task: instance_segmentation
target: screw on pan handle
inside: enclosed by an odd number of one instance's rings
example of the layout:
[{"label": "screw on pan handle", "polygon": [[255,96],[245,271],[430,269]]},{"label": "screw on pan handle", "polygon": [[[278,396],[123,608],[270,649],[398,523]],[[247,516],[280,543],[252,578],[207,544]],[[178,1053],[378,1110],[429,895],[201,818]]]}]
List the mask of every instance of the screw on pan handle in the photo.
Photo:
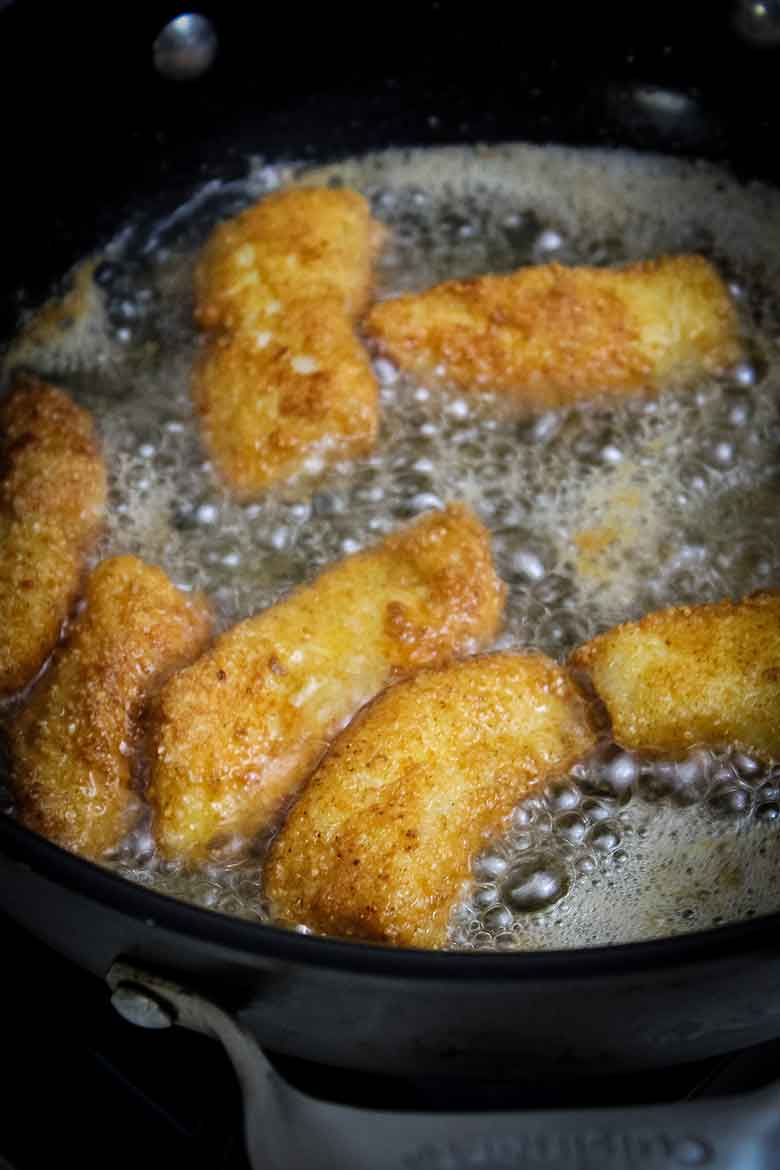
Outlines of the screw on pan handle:
[{"label": "screw on pan handle", "polygon": [[152,994],[145,988],[129,983],[121,983],[116,987],[111,997],[112,1006],[126,1021],[140,1027],[159,1030],[172,1026],[175,1021],[175,1013],[169,1005]]},{"label": "screw on pan handle", "polygon": [[198,79],[208,71],[216,57],[218,45],[217,35],[213,23],[206,17],[197,13],[183,13],[166,24],[155,39],[153,46],[153,58],[155,67],[162,76],[175,81],[189,81]]},{"label": "screw on pan handle", "polygon": [[780,44],[780,0],[737,0],[734,10],[734,26],[739,35],[752,45],[772,47]]},{"label": "screw on pan handle", "polygon": [[177,984],[128,964],[116,964],[107,975],[115,1006],[132,1022],[145,1027],[161,1027],[173,1022],[220,1039],[236,1070],[243,1093],[247,1147],[253,1170],[425,1170],[691,1170],[775,1170],[780,1164],[780,1081],[757,1092],[710,1100],[628,1108],[572,1110],[428,1113],[356,1108],[312,1098],[279,1078],[254,1039],[222,1008]]}]

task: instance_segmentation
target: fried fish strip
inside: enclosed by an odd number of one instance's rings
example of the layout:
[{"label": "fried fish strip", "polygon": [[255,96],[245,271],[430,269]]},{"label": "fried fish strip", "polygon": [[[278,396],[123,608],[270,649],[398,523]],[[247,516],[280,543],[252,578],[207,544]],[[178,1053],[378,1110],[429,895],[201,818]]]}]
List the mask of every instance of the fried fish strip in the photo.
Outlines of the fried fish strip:
[{"label": "fried fish strip", "polygon": [[265,869],[265,887],[274,917],[288,924],[305,924],[318,932],[380,941],[402,946],[444,947],[450,913],[469,877],[471,859],[530,787],[570,766],[596,744],[585,701],[562,667],[536,653],[495,653],[420,674],[385,691],[337,738],[273,843]]},{"label": "fried fish strip", "polygon": [[64,294],[50,299],[34,312],[11,343],[2,361],[2,373],[6,378],[17,369],[34,369],[55,377],[94,364],[96,348],[105,348],[110,331],[105,302],[101,290],[94,280],[95,273],[103,257],[96,255],[82,262],[70,274],[70,286]]},{"label": "fried fish strip", "polygon": [[216,468],[235,496],[245,499],[304,470],[316,473],[332,462],[364,454],[374,445],[378,422],[377,385],[366,354],[354,334],[352,324],[332,296],[317,303],[307,300],[289,303],[279,326],[251,333],[217,334],[206,346],[196,361],[193,387],[203,440]]},{"label": "fried fish strip", "polygon": [[317,470],[333,461],[365,453],[374,444],[378,422],[377,383],[365,352],[354,334],[354,320],[364,310],[369,296],[373,261],[382,239],[382,228],[371,216],[367,202],[356,191],[301,187],[269,195],[239,216],[218,226],[205,246],[195,272],[196,321],[209,332],[194,371],[193,392],[204,442],[217,470],[237,496],[248,497],[305,469]]},{"label": "fried fish strip", "polygon": [[29,702],[11,724],[10,737],[13,760],[13,785],[22,821],[57,843],[86,857],[97,858],[120,840],[130,824],[138,803],[134,791],[133,762],[139,738],[138,718],[148,697],[172,671],[192,660],[204,647],[210,632],[210,620],[204,600],[181,593],[160,569],[129,555],[102,561],[88,580],[85,603],[66,642],[57,650],[52,667],[33,691]]},{"label": "fried fish strip", "polygon": [[195,272],[196,318],[204,329],[264,328],[264,323],[281,314],[286,302],[307,298],[316,300],[334,297],[345,314],[355,319],[367,306],[372,284],[371,264],[385,234],[382,225],[371,217],[369,205],[359,193],[346,189],[300,187],[272,193],[236,217],[219,224],[204,247]]},{"label": "fried fish strip", "polygon": [[780,593],[767,591],[735,603],[730,601],[666,609],[610,630],[578,648],[571,656],[571,666],[587,672],[610,717],[616,741],[627,748],[681,754],[694,745],[723,746],[733,744],[774,759],[780,758]]},{"label": "fried fish strip", "polygon": [[390,681],[423,666],[441,663],[488,644],[497,632],[506,591],[493,569],[487,531],[467,508],[455,504],[442,512],[432,513],[366,551],[345,558],[281,602],[228,630],[202,659],[170,680],[159,696],[153,721],[156,728],[149,797],[155,812],[155,832],[161,852],[168,857],[202,855],[216,838],[235,832],[247,835],[268,824],[318,761],[329,741],[355,712]]},{"label": "fried fish strip", "polygon": [[0,404],[0,700],[28,685],[56,644],[62,626],[76,598],[88,554],[97,540],[104,516],[107,486],[104,462],[97,443],[91,416],[60,390],[30,377],[18,377],[14,389]]},{"label": "fried fish strip", "polygon": [[656,390],[724,369],[741,357],[737,317],[726,287],[712,265],[698,255],[680,255],[637,263],[620,268],[565,267],[555,264],[523,268],[513,274],[447,282],[422,293],[402,296],[373,306],[366,319],[366,329],[398,366],[426,380],[441,378],[464,390],[485,389],[502,392],[531,408],[552,408],[595,395]]}]

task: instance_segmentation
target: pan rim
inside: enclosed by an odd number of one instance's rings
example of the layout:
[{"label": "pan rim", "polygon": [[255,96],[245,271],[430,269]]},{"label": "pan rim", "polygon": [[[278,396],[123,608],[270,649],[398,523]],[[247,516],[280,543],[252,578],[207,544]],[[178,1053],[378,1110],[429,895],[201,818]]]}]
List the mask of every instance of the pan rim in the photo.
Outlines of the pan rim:
[{"label": "pan rim", "polygon": [[[499,952],[429,950],[303,934],[279,926],[246,920],[193,904],[145,886],[64,849],[7,816],[0,816],[0,857],[114,911],[198,941],[223,947],[258,965],[269,960],[383,976],[473,982],[475,973],[483,981],[511,982],[552,977],[595,977],[618,973],[629,977],[647,974],[648,970],[706,963],[736,961],[758,952],[775,953],[780,958],[780,911],[659,939],[569,949]],[[541,141],[520,133],[515,138],[497,138],[496,146],[515,144],[562,147],[598,154],[615,146],[644,158],[676,158],[676,153],[659,145],[643,150],[635,144],[594,142],[572,143],[558,137]],[[345,149],[307,157],[303,169],[337,162],[340,158],[373,153],[376,148]],[[687,162],[711,162],[737,177],[732,158],[684,153]],[[415,146],[429,145],[439,150],[462,144],[459,137],[432,142],[416,141]],[[269,152],[268,160],[280,166],[294,159],[283,151]],[[214,176],[210,174],[185,185],[191,196]],[[386,143],[384,149],[408,147],[410,143]]]},{"label": "pan rim", "polygon": [[0,855],[73,892],[94,900],[111,910],[182,935],[233,951],[259,964],[272,960],[381,976],[472,981],[478,972],[481,984],[491,979],[502,983],[559,976],[571,980],[575,966],[579,977],[594,977],[612,974],[647,976],[647,970],[743,960],[749,952],[780,952],[780,912],[669,937],[578,949],[495,952],[427,950],[303,934],[274,925],[245,920],[202,907],[146,887],[64,849],[7,816],[0,819]]}]

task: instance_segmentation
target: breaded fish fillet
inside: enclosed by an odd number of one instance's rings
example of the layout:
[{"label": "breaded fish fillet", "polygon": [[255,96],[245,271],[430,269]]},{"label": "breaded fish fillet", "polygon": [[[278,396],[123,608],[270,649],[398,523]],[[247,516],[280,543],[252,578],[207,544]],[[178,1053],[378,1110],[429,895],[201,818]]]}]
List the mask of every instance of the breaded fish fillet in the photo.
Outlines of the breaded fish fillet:
[{"label": "breaded fish fillet", "polygon": [[655,749],[672,754],[683,754],[693,745],[740,745],[746,750],[780,760],[780,592],[756,594],[736,603],[729,601],[653,612],[639,621],[623,624],[591,640],[571,654],[571,666],[587,672],[611,719],[616,741],[628,749]]},{"label": "breaded fish fillet", "polygon": [[364,198],[354,191],[323,188],[299,188],[271,194],[239,216],[218,226],[205,246],[196,269],[196,320],[209,333],[194,372],[193,393],[205,445],[218,471],[236,495],[247,497],[297,473],[366,452],[374,443],[378,422],[377,384],[366,353],[354,334],[354,320],[365,309],[371,285],[373,261],[383,234]]},{"label": "breaded fish fillet", "polygon": [[318,761],[328,743],[360,707],[390,681],[423,666],[442,663],[490,643],[499,626],[505,591],[493,568],[487,532],[467,508],[455,504],[442,512],[432,513],[366,551],[345,558],[281,602],[228,630],[202,659],[170,680],[159,696],[153,721],[156,726],[149,797],[156,814],[155,829],[159,848],[165,856],[198,857],[217,839],[231,833],[250,834],[268,824]]},{"label": "breaded fish fillet", "polygon": [[22,821],[58,844],[95,859],[120,840],[138,807],[134,791],[133,760],[137,746],[139,716],[148,697],[172,671],[192,660],[203,648],[210,634],[210,619],[203,599],[182,594],[160,569],[129,555],[102,561],[88,580],[85,603],[66,642],[58,649],[51,668],[33,691],[29,702],[11,724],[10,737],[13,762],[13,785]]},{"label": "breaded fish fillet", "polygon": [[69,275],[69,286],[62,295],[54,296],[34,312],[11,342],[0,366],[4,378],[18,369],[33,369],[54,377],[93,365],[97,351],[103,355],[112,332],[102,291],[93,278],[103,257],[95,255],[80,263]]},{"label": "breaded fish fillet", "polygon": [[279,480],[288,479],[305,469],[315,473],[332,462],[366,453],[374,444],[378,424],[377,385],[365,352],[354,334],[351,322],[332,296],[317,303],[306,300],[288,303],[280,324],[253,334],[235,333],[215,335],[196,360],[193,388],[203,441],[219,473],[237,497],[250,498]]},{"label": "breaded fish fillet", "polygon": [[373,306],[365,321],[367,331],[378,341],[380,349],[401,367],[423,379],[442,380],[465,390],[486,389],[503,392],[531,408],[550,408],[599,394],[656,390],[726,368],[740,357],[737,317],[726,287],[713,267],[699,255],[680,255],[615,268],[565,267],[555,264],[519,269],[515,274],[447,282],[422,293],[402,296]]},{"label": "breaded fish fillet", "polygon": [[567,768],[596,744],[585,701],[562,668],[538,653],[499,653],[477,657],[436,671],[427,670],[385,691],[337,738],[274,841],[265,869],[265,887],[274,917],[289,924],[302,923],[319,932],[409,946],[444,947],[450,913],[469,877],[472,858],[530,787]]},{"label": "breaded fish fillet", "polygon": [[19,377],[9,395],[0,402],[0,700],[29,684],[57,642],[63,624],[77,596],[87,556],[96,542],[103,520],[107,491],[105,466],[97,443],[91,416],[59,389],[29,377]]},{"label": "breaded fish fillet", "polygon": [[195,273],[196,318],[204,329],[260,328],[283,312],[285,302],[306,299],[318,300],[333,297],[346,315],[355,319],[367,306],[372,284],[372,263],[384,237],[384,227],[371,217],[367,201],[356,191],[323,187],[297,187],[269,194],[239,215],[218,225],[202,251]]}]

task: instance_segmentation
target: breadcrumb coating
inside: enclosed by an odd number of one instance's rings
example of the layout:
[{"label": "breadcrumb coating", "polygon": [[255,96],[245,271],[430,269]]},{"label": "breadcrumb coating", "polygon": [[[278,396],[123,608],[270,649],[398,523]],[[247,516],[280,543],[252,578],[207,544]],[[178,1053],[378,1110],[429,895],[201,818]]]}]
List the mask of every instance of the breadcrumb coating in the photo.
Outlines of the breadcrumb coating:
[{"label": "breadcrumb coating", "polygon": [[65,643],[58,648],[51,667],[33,691],[28,703],[12,722],[10,735],[13,763],[12,783],[22,821],[63,847],[95,859],[118,842],[130,826],[139,804],[134,788],[134,763],[140,740],[139,720],[146,700],[170,673],[191,660],[206,646],[212,624],[203,598],[179,592],[162,570],[127,555],[103,561],[89,578],[84,604]]},{"label": "breadcrumb coating", "polygon": [[269,195],[240,215],[218,226],[205,246],[196,269],[196,320],[208,332],[194,371],[193,392],[204,443],[219,474],[238,497],[247,498],[304,470],[317,470],[337,460],[366,453],[375,441],[378,423],[378,388],[368,357],[353,331],[356,318],[366,307],[372,281],[372,264],[384,233],[362,196],[353,191],[323,188],[296,188]]},{"label": "breadcrumb coating", "polygon": [[375,305],[366,316],[365,329],[400,368],[428,381],[443,381],[464,390],[497,390],[532,409],[547,409],[599,395],[643,391],[650,392],[723,370],[741,357],[737,316],[725,285],[711,263],[695,254],[663,257],[617,268],[567,267],[554,264],[523,268],[508,276],[487,276],[443,283],[422,293],[406,295]]},{"label": "breadcrumb coating", "polygon": [[493,567],[487,531],[466,507],[455,505],[424,517],[370,549],[343,559],[282,601],[224,633],[209,653],[169,681],[155,705],[155,729],[149,798],[155,812],[155,834],[163,856],[197,858],[222,837],[233,833],[250,834],[268,825],[314,767],[329,742],[362,705],[394,679],[485,646],[496,636],[506,592]]},{"label": "breadcrumb coating", "polygon": [[725,746],[739,744],[744,750],[774,759],[780,759],[780,593],[766,591],[737,602],[730,601],[672,608],[648,614],[640,620],[615,627],[578,648],[569,659],[572,666],[587,673],[608,712],[616,741],[627,749],[656,750],[675,755],[683,754],[693,745]]},{"label": "breadcrumb coating", "polygon": [[57,388],[31,377],[18,376],[13,389],[0,403],[0,699],[7,698],[31,683],[55,645],[80,589],[87,557],[96,543],[104,518],[107,488],[105,467],[90,414]]},{"label": "breadcrumb coating", "polygon": [[318,932],[407,946],[444,947],[450,913],[469,879],[472,859],[529,789],[569,767],[596,744],[585,701],[563,668],[537,653],[500,653],[481,656],[434,671],[427,670],[383,692],[336,740],[273,843],[265,869],[265,889],[275,919],[291,924],[304,924]]}]

